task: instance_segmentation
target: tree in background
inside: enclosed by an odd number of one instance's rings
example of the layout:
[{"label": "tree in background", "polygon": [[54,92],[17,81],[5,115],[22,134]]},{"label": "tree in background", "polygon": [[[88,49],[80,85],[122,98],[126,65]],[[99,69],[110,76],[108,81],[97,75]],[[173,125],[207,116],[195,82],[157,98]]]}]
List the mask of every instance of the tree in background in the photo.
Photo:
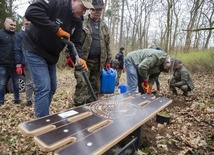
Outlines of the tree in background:
[{"label": "tree in background", "polygon": [[0,13],[1,11],[0,16],[0,29],[3,29],[4,27],[4,22],[7,16],[8,17],[12,17],[13,16],[12,11],[9,7],[8,2],[7,0],[4,1],[5,0],[3,0],[1,1],[0,2]]},{"label": "tree in background", "polygon": [[[213,21],[214,13],[214,1],[194,0],[145,0],[105,0],[105,12],[102,17],[106,22],[111,32],[111,51],[115,54],[120,46],[124,46],[127,52],[138,49],[147,47],[149,43],[154,43],[162,47],[167,52],[176,52],[187,51],[194,49],[206,49],[214,46],[214,19]],[[0,2],[0,8],[1,12],[0,17],[0,28],[3,28],[3,22],[7,16],[14,16],[17,20],[17,30],[19,30],[19,16],[14,12],[24,3],[32,3],[36,0],[26,0],[25,2],[14,5],[18,0],[5,0]],[[195,30],[201,30],[199,31],[193,31]]]}]

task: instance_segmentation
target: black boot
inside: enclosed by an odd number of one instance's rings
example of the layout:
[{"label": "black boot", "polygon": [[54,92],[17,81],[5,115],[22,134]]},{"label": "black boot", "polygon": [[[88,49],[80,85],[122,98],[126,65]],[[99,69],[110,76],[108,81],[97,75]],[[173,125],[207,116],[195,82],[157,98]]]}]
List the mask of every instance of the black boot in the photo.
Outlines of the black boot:
[{"label": "black boot", "polygon": [[183,96],[187,96],[186,97],[188,96],[188,92],[184,91],[183,92]]},{"label": "black boot", "polygon": [[178,95],[177,91],[176,90],[172,90],[173,94],[174,95]]},{"label": "black boot", "polygon": [[27,101],[26,106],[31,106],[32,105],[32,101]]}]

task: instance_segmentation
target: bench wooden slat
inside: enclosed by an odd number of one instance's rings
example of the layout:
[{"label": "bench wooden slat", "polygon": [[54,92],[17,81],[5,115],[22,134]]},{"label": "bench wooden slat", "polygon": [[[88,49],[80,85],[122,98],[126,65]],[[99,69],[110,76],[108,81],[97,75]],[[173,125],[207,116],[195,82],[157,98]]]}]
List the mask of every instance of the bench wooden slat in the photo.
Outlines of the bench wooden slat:
[{"label": "bench wooden slat", "polygon": [[[112,119],[110,118],[100,116],[97,114],[99,116],[93,115],[78,121],[77,122],[69,123],[49,132],[39,135],[34,138],[35,143],[38,144],[42,151],[52,151],[55,149],[60,147],[65,144],[70,142],[70,141],[74,139],[65,139],[72,136],[79,140],[80,137],[77,137],[73,136],[76,132],[84,130],[95,124],[99,123],[99,121]],[[133,99],[124,101],[116,102],[120,104],[120,111],[123,107],[127,108],[128,105],[131,108],[136,112],[137,112],[139,107],[137,104],[138,102],[138,104],[147,100],[151,98],[151,96],[147,95],[143,95],[145,96],[139,96]],[[97,102],[93,104],[90,104],[90,109],[93,113],[92,107],[93,108],[96,103],[99,106],[103,104],[107,105],[108,107],[110,101],[107,102],[99,101],[103,103],[101,103]],[[112,110],[113,110],[112,114],[116,114],[114,118],[120,119],[124,119],[124,117],[120,117],[120,112],[118,116],[117,111],[118,113],[118,109],[117,108],[115,112],[113,108]],[[129,118],[133,117],[135,113],[132,115],[128,114],[126,118],[129,117]],[[127,113],[126,111],[122,111],[122,114]],[[66,130],[67,132],[65,133],[62,131]],[[113,105],[117,103],[113,103],[110,107]],[[131,110],[129,109],[123,109],[126,110]],[[48,138],[48,137],[52,137],[53,138]],[[109,114],[105,115],[108,116]],[[101,113],[102,111],[102,110],[101,108]],[[107,109],[103,109],[104,110],[106,110]],[[99,110],[98,113],[100,112]]]},{"label": "bench wooden slat", "polygon": [[169,105],[172,101],[166,98],[156,98],[153,96],[145,94],[142,95],[135,92],[129,92],[127,93],[118,95],[101,100],[96,101],[89,104],[78,107],[31,121],[26,122],[19,124],[19,130],[25,135],[30,136],[34,136],[34,142],[39,146],[41,150],[46,152],[58,149],[54,154],[61,155],[87,155],[91,154],[95,155],[102,154],[141,126],[150,119],[157,113]]},{"label": "bench wooden slat", "polygon": [[[31,121],[24,122],[18,125],[19,130],[21,131],[23,135],[29,136],[33,136],[41,134],[47,131],[53,130],[54,129],[62,125],[69,123],[70,122],[66,119],[69,118],[69,117],[63,118],[58,115],[72,110],[73,109],[70,109],[63,112],[58,113],[46,116],[35,120]],[[132,96],[133,97],[139,96],[139,93],[133,92],[128,92],[126,93],[110,97],[103,100],[101,101],[115,100],[119,100],[117,101],[124,100],[125,100]],[[79,112],[77,113],[82,113],[88,111],[88,106],[82,105],[84,106],[82,106],[75,108],[75,111]],[[72,117],[74,116],[78,114],[76,114],[71,116],[70,117]],[[95,101],[98,102],[100,101]]]},{"label": "bench wooden slat", "polygon": [[[145,107],[145,106],[142,107],[137,105],[148,100],[152,97],[148,95],[142,95],[144,96],[139,96],[131,100],[129,100],[122,102],[118,102],[119,105],[112,108],[111,106],[118,103],[114,103],[111,105],[107,102],[101,103],[108,106],[109,104],[111,109],[106,109],[108,110],[112,110],[112,114],[108,113],[110,114],[104,115],[106,116],[111,115],[113,115],[112,118],[105,117],[103,115],[97,116],[93,115],[83,119],[76,122],[70,123],[56,129],[43,134],[39,135],[34,138],[35,143],[44,151],[52,151],[58,148],[59,148],[67,143],[71,142],[72,139],[66,139],[67,137],[71,137],[75,138],[75,140],[79,141],[79,138],[83,138],[76,135],[75,136],[76,132],[77,132],[85,130],[91,126],[105,119],[107,120],[109,119],[113,119],[115,118],[120,120],[133,121],[132,118],[136,119],[137,116],[141,114],[141,109]],[[115,121],[112,121],[114,122],[107,126],[112,126],[112,124],[114,124],[113,129],[115,128],[114,126],[119,122]],[[92,108],[94,107],[95,103],[90,105],[90,109],[95,115],[95,111],[93,112]],[[63,134],[63,132],[66,128],[67,132]],[[97,104],[99,107],[99,101]],[[133,124],[128,124],[128,126],[129,126]],[[88,133],[89,135],[92,133]],[[101,111],[102,113],[102,108]],[[119,111],[122,110],[121,112]],[[129,111],[126,110],[131,110]]]},{"label": "bench wooden slat", "polygon": [[114,121],[109,125],[82,139],[76,142],[69,144],[66,146],[62,148],[57,151],[56,152],[57,155],[69,155],[67,154],[77,155],[81,154],[82,155],[87,155],[91,154],[96,155],[100,155],[104,153],[119,142],[124,138],[130,134],[151,118],[157,113],[163,109],[172,102],[171,101],[170,99],[159,98],[144,106],[140,107],[140,109],[136,115],[137,116],[129,120],[123,119],[119,119]]}]

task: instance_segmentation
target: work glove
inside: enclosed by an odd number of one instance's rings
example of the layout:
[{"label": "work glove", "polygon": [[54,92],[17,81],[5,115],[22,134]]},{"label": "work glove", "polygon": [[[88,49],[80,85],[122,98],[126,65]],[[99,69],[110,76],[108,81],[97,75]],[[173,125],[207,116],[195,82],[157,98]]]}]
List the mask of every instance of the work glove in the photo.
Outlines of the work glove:
[{"label": "work glove", "polygon": [[70,56],[66,56],[66,61],[68,66],[73,68],[74,66],[74,64]]},{"label": "work glove", "polygon": [[20,64],[17,64],[16,67],[16,72],[18,75],[22,75],[24,68],[24,66]]},{"label": "work glove", "polygon": [[150,94],[151,94],[151,89],[148,83],[148,80],[145,80],[141,85],[144,90],[145,93]]},{"label": "work glove", "polygon": [[65,31],[60,28],[59,27],[57,34],[57,36],[64,38],[68,40],[70,40],[70,34],[69,33]]},{"label": "work glove", "polygon": [[77,71],[78,70],[82,70],[83,69],[88,70],[88,68],[85,60],[81,58],[80,59],[81,65],[78,65],[77,60],[75,64],[76,66]]},{"label": "work glove", "polygon": [[105,66],[107,69],[110,69],[110,63],[108,61]]}]

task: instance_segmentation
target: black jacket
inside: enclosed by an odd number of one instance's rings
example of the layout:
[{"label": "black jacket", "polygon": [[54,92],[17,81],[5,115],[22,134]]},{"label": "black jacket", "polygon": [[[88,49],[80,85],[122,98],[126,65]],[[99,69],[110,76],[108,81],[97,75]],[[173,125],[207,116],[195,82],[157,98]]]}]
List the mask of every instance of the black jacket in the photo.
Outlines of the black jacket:
[{"label": "black jacket", "polygon": [[31,23],[25,31],[23,38],[23,46],[29,51],[35,54],[40,56],[46,60],[48,64],[53,64],[57,63],[61,51],[65,45],[61,43],[60,39],[56,34],[60,26],[64,31],[71,33],[71,40],[75,45],[80,57],[81,57],[82,46],[81,39],[82,22],[82,18],[74,18],[72,14],[71,0],[39,0],[34,3],[30,5],[26,11],[25,16]]},{"label": "black jacket", "polygon": [[118,52],[115,57],[115,59],[117,59],[119,61],[120,65],[119,64],[119,69],[123,69],[124,65],[124,56],[123,52]]},{"label": "black jacket", "polygon": [[22,42],[21,44],[22,40],[22,39],[24,32],[23,30],[19,30],[21,31],[17,33],[16,36],[14,47],[15,59],[16,64],[25,64],[25,61],[24,56],[22,50]]},{"label": "black jacket", "polygon": [[4,29],[5,30],[0,30],[0,66],[3,67],[15,67],[15,62],[14,49],[15,33],[10,31],[8,31]]}]

